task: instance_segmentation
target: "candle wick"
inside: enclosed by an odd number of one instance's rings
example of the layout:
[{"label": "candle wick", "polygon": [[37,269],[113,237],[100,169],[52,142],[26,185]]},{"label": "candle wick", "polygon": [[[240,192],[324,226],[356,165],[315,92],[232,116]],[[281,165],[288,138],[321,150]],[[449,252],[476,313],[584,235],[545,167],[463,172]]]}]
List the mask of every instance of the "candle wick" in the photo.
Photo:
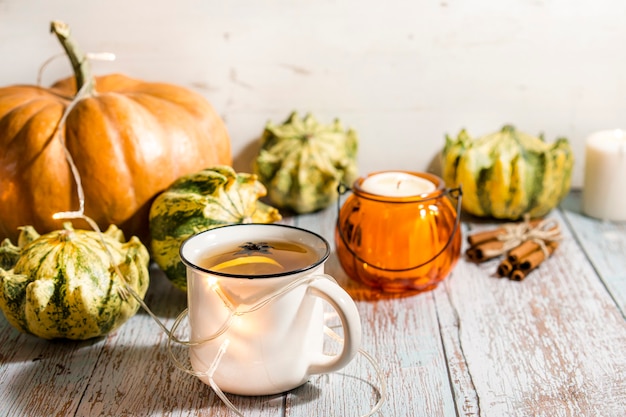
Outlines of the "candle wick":
[{"label": "candle wick", "polygon": [[398,180],[396,186],[397,189],[400,189],[401,180]]}]

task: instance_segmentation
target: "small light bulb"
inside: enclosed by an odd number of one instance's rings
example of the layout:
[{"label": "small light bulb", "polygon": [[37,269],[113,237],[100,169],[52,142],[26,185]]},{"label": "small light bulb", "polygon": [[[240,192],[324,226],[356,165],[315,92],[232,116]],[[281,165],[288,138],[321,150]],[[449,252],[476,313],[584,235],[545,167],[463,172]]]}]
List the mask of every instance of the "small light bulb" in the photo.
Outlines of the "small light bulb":
[{"label": "small light bulb", "polygon": [[216,290],[218,287],[218,281],[216,277],[212,276],[209,276],[206,278],[208,287],[214,290]]}]

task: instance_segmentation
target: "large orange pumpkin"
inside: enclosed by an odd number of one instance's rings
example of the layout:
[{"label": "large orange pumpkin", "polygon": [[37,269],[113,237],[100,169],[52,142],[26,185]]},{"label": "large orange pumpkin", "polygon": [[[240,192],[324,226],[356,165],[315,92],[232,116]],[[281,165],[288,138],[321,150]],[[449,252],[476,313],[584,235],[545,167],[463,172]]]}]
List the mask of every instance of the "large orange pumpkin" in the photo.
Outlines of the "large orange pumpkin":
[{"label": "large orange pumpkin", "polygon": [[[88,59],[78,49],[69,35],[69,28],[61,22],[52,22],[52,30],[60,40],[70,59],[75,75],[46,88],[25,85],[0,88],[0,240],[6,237],[16,240],[19,226],[30,224],[43,233],[62,228],[62,220],[53,220],[52,215],[57,212],[79,209],[76,185],[61,140],[65,143],[82,181],[84,192],[85,214],[92,218],[104,229],[110,224],[117,224],[127,236],[134,235],[147,240],[149,207],[154,197],[179,177],[217,164],[232,165],[229,135],[222,120],[205,98],[189,90],[170,84],[145,82],[117,74],[95,77],[91,75]],[[63,124],[61,118],[80,87],[85,92],[67,114],[67,118]]]}]

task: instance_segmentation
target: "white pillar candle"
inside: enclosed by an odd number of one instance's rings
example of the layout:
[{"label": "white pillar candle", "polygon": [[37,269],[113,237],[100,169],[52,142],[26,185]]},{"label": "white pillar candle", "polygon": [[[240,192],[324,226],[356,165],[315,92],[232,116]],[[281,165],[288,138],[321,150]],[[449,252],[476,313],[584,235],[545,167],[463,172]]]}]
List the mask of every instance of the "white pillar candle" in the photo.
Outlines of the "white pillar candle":
[{"label": "white pillar candle", "polygon": [[417,196],[435,191],[436,187],[434,183],[421,177],[404,172],[397,172],[392,171],[373,174],[364,179],[360,187],[363,191],[380,196],[391,197],[406,197]]},{"label": "white pillar candle", "polygon": [[601,131],[594,133],[587,138],[585,156],[584,185],[582,203],[582,210],[586,215],[603,220],[616,221],[626,221],[626,132],[618,129]]}]

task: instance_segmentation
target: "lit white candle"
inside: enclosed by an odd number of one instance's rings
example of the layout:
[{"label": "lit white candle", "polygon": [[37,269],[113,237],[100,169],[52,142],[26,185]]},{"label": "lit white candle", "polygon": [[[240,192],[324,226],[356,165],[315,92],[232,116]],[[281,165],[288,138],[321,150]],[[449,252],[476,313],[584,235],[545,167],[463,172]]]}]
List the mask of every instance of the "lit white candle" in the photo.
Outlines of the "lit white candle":
[{"label": "lit white candle", "polygon": [[362,190],[372,194],[388,197],[404,197],[417,196],[435,191],[436,187],[434,183],[428,180],[418,176],[403,172],[395,172],[391,171],[373,174],[364,179],[360,186]]},{"label": "lit white candle", "polygon": [[626,132],[618,129],[596,132],[588,137],[586,143],[584,181],[582,209],[586,215],[603,220],[616,221],[626,221]]}]

